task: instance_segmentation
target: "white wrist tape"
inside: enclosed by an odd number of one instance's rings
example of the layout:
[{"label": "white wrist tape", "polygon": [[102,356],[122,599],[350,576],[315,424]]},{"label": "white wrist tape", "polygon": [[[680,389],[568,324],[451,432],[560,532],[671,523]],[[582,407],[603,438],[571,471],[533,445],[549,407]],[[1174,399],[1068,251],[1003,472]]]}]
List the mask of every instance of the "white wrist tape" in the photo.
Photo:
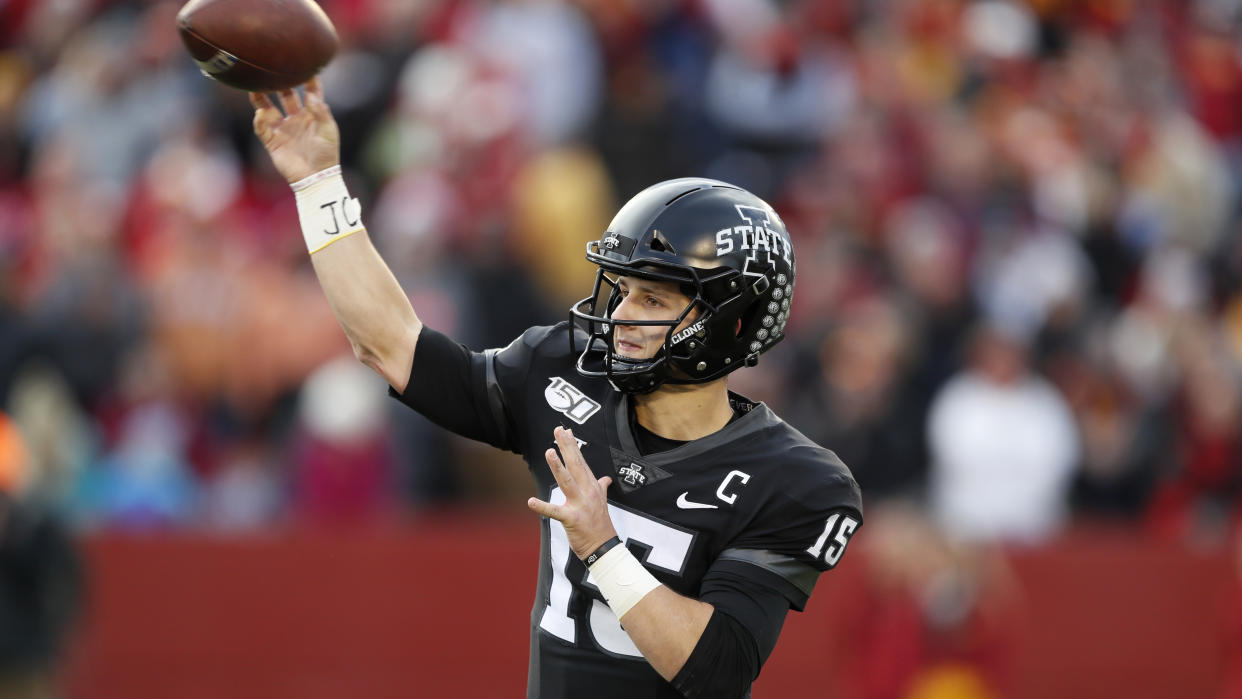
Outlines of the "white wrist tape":
[{"label": "white wrist tape", "polygon": [[300,224],[309,252],[314,253],[336,241],[362,230],[361,214],[359,201],[349,195],[339,165],[328,168],[292,184],[295,195]]},{"label": "white wrist tape", "polygon": [[599,588],[605,599],[619,620],[650,592],[661,584],[624,545],[614,547],[606,553],[591,566],[589,580]]}]

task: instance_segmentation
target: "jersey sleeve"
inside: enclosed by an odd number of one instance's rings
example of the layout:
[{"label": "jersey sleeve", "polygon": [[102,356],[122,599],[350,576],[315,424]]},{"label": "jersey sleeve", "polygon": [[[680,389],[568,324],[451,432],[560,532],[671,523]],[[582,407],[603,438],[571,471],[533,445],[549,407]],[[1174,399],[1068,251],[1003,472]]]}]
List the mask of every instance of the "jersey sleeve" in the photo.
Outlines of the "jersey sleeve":
[{"label": "jersey sleeve", "polygon": [[751,523],[718,557],[712,568],[713,574],[742,577],[780,592],[794,609],[802,611],[821,573],[835,567],[841,560],[852,536],[862,524],[861,496],[857,484],[842,466],[823,476],[799,479],[793,485],[774,492]]},{"label": "jersey sleeve", "polygon": [[389,394],[437,424],[459,435],[521,454],[525,453],[520,406],[522,391],[536,354],[554,331],[554,327],[536,327],[528,330],[504,348],[474,352],[436,331],[424,326],[418,339],[409,384],[401,395],[390,387]]}]

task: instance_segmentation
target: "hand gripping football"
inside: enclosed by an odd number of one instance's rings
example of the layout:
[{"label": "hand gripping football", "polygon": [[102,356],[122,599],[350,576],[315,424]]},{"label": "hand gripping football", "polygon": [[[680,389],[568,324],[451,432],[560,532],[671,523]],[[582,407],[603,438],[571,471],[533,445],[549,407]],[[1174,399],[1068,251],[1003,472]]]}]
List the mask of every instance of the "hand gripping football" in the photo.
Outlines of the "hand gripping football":
[{"label": "hand gripping football", "polygon": [[338,38],[332,22],[314,0],[189,0],[177,14],[177,27],[185,46],[204,74],[227,85],[247,91],[270,92],[294,87],[308,81],[329,62],[337,50]]}]

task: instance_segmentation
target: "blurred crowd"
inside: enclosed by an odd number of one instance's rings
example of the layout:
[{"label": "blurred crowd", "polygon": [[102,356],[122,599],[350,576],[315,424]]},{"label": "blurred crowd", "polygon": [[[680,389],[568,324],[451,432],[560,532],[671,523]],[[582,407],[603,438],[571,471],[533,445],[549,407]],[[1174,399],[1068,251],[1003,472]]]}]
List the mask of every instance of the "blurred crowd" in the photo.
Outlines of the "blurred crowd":
[{"label": "blurred crowd", "polygon": [[[859,696],[986,696],[1010,676],[1021,612],[1011,575],[987,543],[1023,546],[1050,541],[1073,520],[1104,520],[1150,536],[1211,548],[1229,541],[1242,513],[1242,1],[1224,0],[321,0],[340,33],[341,51],[323,74],[327,98],[343,130],[343,166],[373,238],[426,322],[477,349],[504,345],[530,324],[560,321],[592,280],[582,252],[624,200],[659,179],[698,174],[738,183],[768,199],[783,215],[796,245],[798,278],[788,340],[731,383],[843,457],[862,486],[868,509],[867,603],[856,611]],[[385,397],[383,383],[355,361],[315,281],[298,229],[293,198],[253,135],[247,96],[202,77],[181,46],[175,28],[176,0],[0,0],[0,552],[4,586],[28,590],[24,553],[36,549],[47,511],[78,529],[262,530],[288,522],[359,522],[440,504],[484,500],[521,505],[529,485],[521,462],[451,437]],[[61,620],[72,604],[18,604]]]},{"label": "blurred crowd", "polygon": [[[861,483],[868,505],[912,506],[960,540],[1046,541],[1074,518],[1107,518],[1178,540],[1220,542],[1236,522],[1242,475],[1242,243],[1238,218],[1242,171],[1242,3],[1231,0],[841,0],[322,0],[340,33],[341,50],[322,78],[343,132],[343,163],[374,239],[426,322],[477,349],[505,344],[529,324],[559,321],[593,274],[581,254],[623,200],[657,180],[692,174],[730,180],[767,198],[783,215],[795,241],[799,275],[788,340],[733,383],[842,456]],[[173,22],[180,3],[151,0],[0,0],[0,475],[4,489],[47,504],[82,528],[257,528],[293,519],[357,519],[468,499],[513,499],[527,487],[522,468],[450,437],[385,398],[382,382],[356,363],[317,286],[299,234],[292,197],[252,134],[247,96],[204,78],[182,48]]]}]

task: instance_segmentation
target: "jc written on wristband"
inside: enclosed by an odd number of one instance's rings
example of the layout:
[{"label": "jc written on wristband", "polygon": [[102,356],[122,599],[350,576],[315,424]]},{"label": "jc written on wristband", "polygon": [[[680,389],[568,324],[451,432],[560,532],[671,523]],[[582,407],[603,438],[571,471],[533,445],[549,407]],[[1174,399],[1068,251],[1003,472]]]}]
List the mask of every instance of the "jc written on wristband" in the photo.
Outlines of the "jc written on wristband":
[{"label": "jc written on wristband", "polygon": [[339,240],[363,229],[359,201],[350,196],[343,179],[338,164],[291,184],[295,195],[300,224],[309,252],[314,253]]}]

